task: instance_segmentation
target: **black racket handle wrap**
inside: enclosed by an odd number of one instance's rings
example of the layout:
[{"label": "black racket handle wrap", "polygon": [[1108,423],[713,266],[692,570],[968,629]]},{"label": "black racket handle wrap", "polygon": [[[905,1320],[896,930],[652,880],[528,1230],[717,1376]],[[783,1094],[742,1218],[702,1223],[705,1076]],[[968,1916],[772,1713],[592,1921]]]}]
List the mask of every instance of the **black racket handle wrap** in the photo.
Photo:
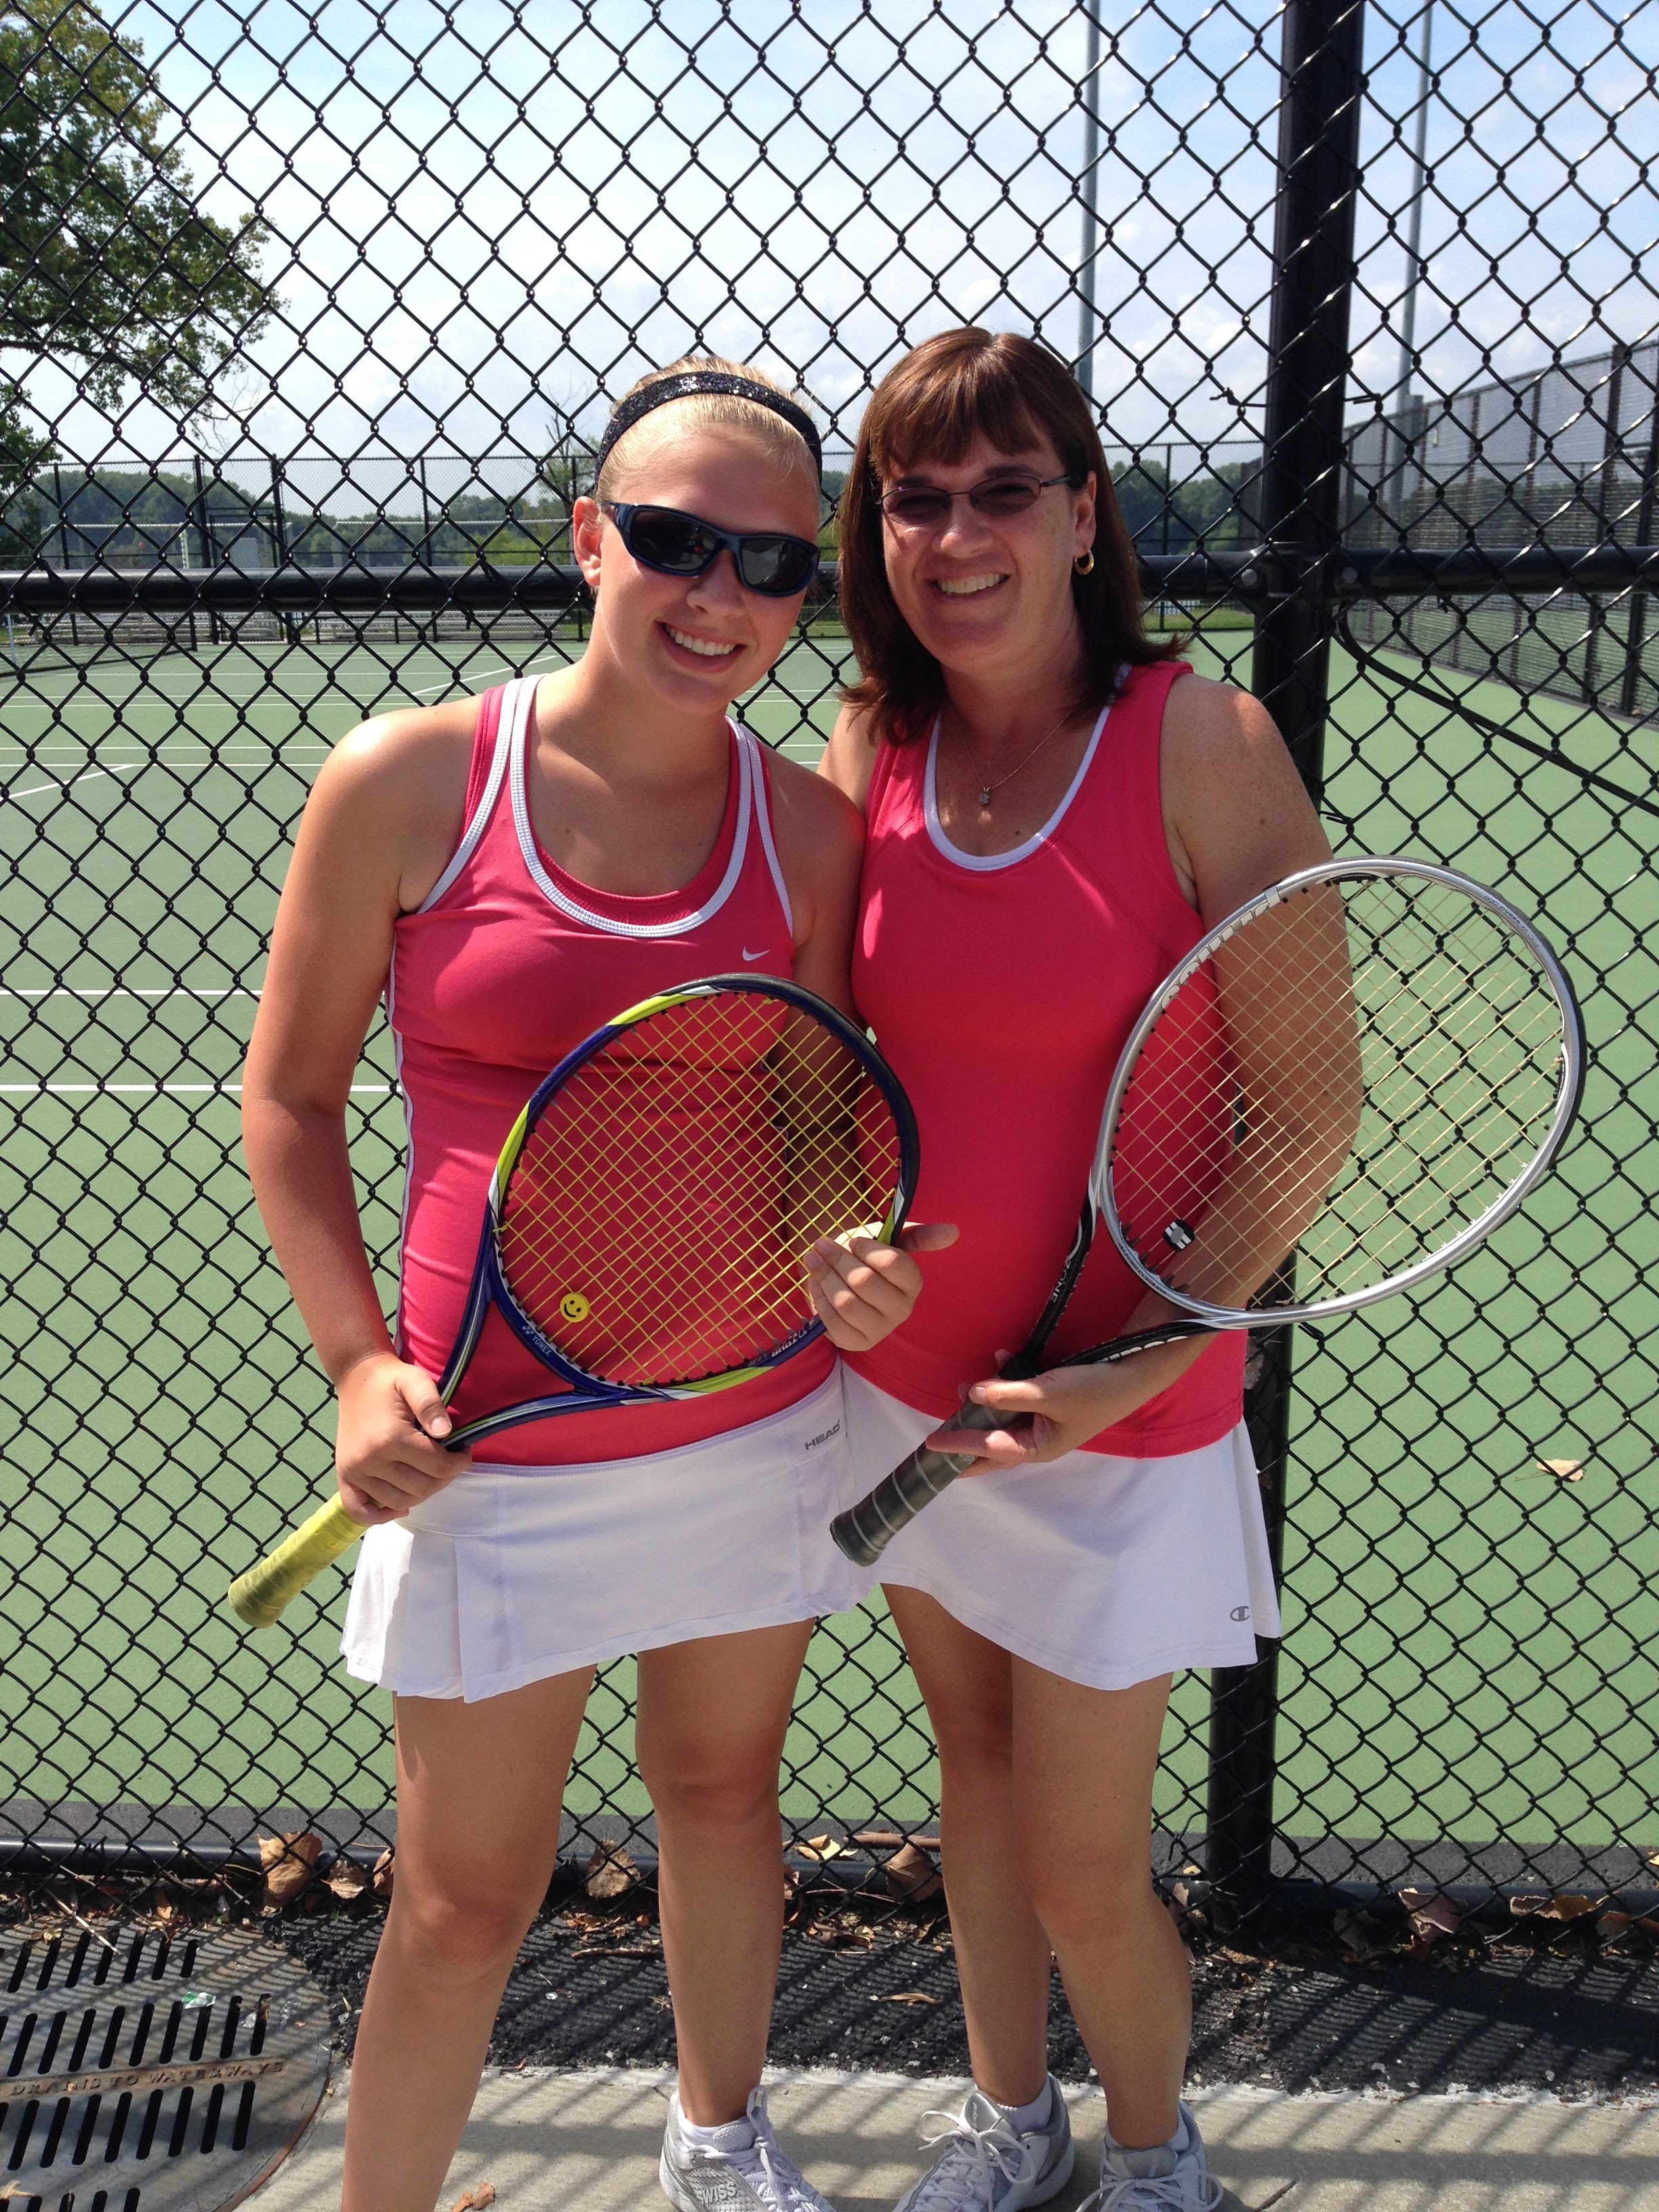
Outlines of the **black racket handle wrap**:
[{"label": "black racket handle wrap", "polygon": [[[922,1445],[854,1507],[837,1516],[831,1525],[832,1538],[844,1554],[857,1565],[873,1565],[890,1541],[973,1462],[975,1455],[943,1453]],[[989,1431],[1003,1425],[1007,1417],[981,1405],[964,1404],[952,1418],[952,1427]]]},{"label": "black racket handle wrap", "polygon": [[[890,1541],[972,1462],[972,1455],[942,1453],[922,1445],[853,1508],[835,1518],[830,1533],[847,1558],[861,1565],[874,1565]],[[1213,1333],[1211,1324],[1203,1321],[1177,1319],[1068,1357],[1060,1366],[1110,1364],[1170,1343]],[[1026,1417],[1002,1415],[983,1406],[964,1402],[951,1421],[956,1429],[987,1431],[1015,1425]],[[1037,1371],[1024,1353],[1001,1370],[1001,1379],[1016,1379]],[[1273,1325],[1269,1310],[1260,1316],[1261,1325]]]}]

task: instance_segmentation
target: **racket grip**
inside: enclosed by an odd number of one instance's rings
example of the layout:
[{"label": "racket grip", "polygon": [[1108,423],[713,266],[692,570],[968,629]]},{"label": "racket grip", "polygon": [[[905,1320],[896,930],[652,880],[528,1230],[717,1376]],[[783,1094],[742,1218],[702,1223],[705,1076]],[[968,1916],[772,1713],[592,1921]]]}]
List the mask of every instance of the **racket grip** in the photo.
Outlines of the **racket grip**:
[{"label": "racket grip", "polygon": [[351,1519],[336,1498],[318,1510],[262,1561],[233,1583],[228,1594],[232,1610],[246,1626],[257,1628],[274,1625],[292,1599],[320,1571],[345,1552],[365,1531],[364,1526]]},{"label": "racket grip", "polygon": [[[860,1565],[873,1565],[890,1540],[974,1461],[975,1455],[944,1453],[921,1445],[856,1505],[836,1517],[830,1527],[832,1538],[843,1554]],[[986,1407],[967,1403],[960,1407],[951,1425],[957,1429],[992,1430],[1008,1418]]]}]

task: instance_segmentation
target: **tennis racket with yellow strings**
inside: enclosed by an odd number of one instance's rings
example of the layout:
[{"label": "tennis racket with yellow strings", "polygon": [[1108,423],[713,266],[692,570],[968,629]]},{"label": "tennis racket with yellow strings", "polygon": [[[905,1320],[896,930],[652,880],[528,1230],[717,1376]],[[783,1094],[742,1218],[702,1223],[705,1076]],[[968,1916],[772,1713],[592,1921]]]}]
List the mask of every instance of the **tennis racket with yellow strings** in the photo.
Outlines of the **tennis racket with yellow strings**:
[{"label": "tennis racket with yellow strings", "polygon": [[[892,1243],[903,1225],[918,1167],[915,1120],[900,1085],[861,1030],[810,991],[779,979],[736,974],[689,982],[630,1007],[583,1041],[538,1086],[507,1139],[492,1177],[465,1316],[438,1384],[446,1404],[455,1396],[492,1308],[550,1373],[548,1393],[468,1421],[445,1441],[453,1449],[520,1424],[580,1411],[696,1398],[743,1385],[796,1356],[820,1335],[804,1257],[815,1241],[862,1231]],[[247,1626],[270,1626],[299,1590],[364,1532],[337,1500],[326,1504],[230,1589],[230,1606]]]}]

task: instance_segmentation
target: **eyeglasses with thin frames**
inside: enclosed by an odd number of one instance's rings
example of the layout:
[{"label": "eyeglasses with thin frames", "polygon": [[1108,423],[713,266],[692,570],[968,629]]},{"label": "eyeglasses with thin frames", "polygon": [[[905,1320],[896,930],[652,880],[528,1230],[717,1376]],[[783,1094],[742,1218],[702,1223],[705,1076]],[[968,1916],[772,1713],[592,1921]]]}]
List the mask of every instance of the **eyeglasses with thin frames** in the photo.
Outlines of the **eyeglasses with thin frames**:
[{"label": "eyeglasses with thin frames", "polygon": [[963,491],[951,492],[933,485],[902,483],[879,495],[878,503],[884,517],[902,529],[935,529],[945,520],[957,499],[965,498],[975,512],[993,520],[1009,520],[1030,510],[1044,490],[1061,485],[1079,489],[1085,479],[1069,471],[1044,479],[1030,471],[987,477]]}]

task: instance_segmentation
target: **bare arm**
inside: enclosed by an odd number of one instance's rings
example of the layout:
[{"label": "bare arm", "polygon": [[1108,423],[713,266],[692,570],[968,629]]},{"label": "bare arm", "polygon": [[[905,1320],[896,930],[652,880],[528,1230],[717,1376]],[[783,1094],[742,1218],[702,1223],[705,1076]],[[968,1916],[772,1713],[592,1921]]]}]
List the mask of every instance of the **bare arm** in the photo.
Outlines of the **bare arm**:
[{"label": "bare arm", "polygon": [[[863,825],[855,805],[795,763],[778,759],[772,764],[775,821],[780,858],[796,918],[795,979],[856,1019],[850,990],[850,967],[863,846]],[[911,1254],[944,1248],[956,1240],[956,1230],[943,1224],[916,1224],[906,1230],[897,1247],[855,1236],[842,1245],[822,1239],[808,1257],[815,1307],[832,1341],[843,1350],[868,1350],[906,1321],[921,1289],[921,1274]]]},{"label": "bare arm", "polygon": [[[1230,686],[1186,677],[1171,687],[1163,732],[1162,781],[1165,832],[1176,879],[1208,927],[1283,876],[1328,858],[1330,847],[1273,720],[1251,696]],[[980,1468],[1052,1460],[1135,1412],[1174,1383],[1208,1347],[1202,1338],[1164,1347],[1106,1367],[1060,1370],[1026,1381],[975,1384],[969,1396],[1012,1417],[1029,1415],[1030,1428],[994,1431],[986,1437],[949,1430],[929,1440],[949,1449],[981,1451]],[[1126,1321],[1124,1334],[1150,1328],[1181,1312],[1171,1302],[1149,1291]],[[1249,1265],[1232,1251],[1218,1261],[1212,1291],[1225,1288]],[[1195,1249],[1194,1267],[1210,1255]]]},{"label": "bare arm", "polygon": [[441,1448],[451,1425],[432,1377],[394,1356],[363,1243],[347,1146],[345,1118],[353,1070],[388,971],[395,919],[423,875],[436,880],[451,811],[458,831],[465,771],[462,750],[458,781],[444,769],[456,750],[453,708],[372,722],[344,740],[320,772],[303,817],[277,915],[268,969],[244,1073],[243,1130],[254,1191],[283,1271],[341,1406],[336,1459],[342,1501],[354,1518],[368,1523],[396,1517],[465,1468],[467,1457]]},{"label": "bare arm", "polygon": [[816,772],[846,794],[861,811],[864,807],[877,754],[878,739],[871,717],[850,707],[842,706]]}]

